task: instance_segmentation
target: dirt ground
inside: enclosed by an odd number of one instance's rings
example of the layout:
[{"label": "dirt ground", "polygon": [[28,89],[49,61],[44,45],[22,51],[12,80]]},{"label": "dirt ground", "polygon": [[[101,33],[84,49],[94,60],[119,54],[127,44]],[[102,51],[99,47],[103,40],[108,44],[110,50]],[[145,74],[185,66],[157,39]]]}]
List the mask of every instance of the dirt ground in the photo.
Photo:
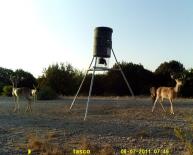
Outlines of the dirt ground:
[{"label": "dirt ground", "polygon": [[[83,121],[86,104],[86,98],[79,98],[76,102],[71,111],[69,113],[69,108],[73,98],[67,98],[51,101],[39,101],[32,105],[33,113],[25,113],[26,101],[22,99],[21,103],[20,112],[12,113],[14,104],[12,97],[0,97],[0,155],[21,154],[27,154],[28,148],[33,152],[28,152],[28,154],[46,154],[45,146],[53,149],[49,151],[54,152],[53,147],[61,149],[59,153],[55,149],[55,154],[77,154],[76,150],[89,150],[91,155],[98,154],[133,154],[169,154],[180,155],[187,154],[187,147],[183,141],[176,137],[174,130],[175,128],[179,128],[185,131],[190,132],[191,125],[187,119],[188,118],[193,116],[193,99],[178,99],[174,101],[174,115],[170,115],[169,112],[170,104],[166,101],[163,106],[168,110],[165,114],[158,103],[153,114],[151,111],[152,105],[151,99],[146,97],[133,99],[131,98],[92,98],[89,106],[88,115],[86,121]],[[32,145],[31,141],[37,140]]]}]

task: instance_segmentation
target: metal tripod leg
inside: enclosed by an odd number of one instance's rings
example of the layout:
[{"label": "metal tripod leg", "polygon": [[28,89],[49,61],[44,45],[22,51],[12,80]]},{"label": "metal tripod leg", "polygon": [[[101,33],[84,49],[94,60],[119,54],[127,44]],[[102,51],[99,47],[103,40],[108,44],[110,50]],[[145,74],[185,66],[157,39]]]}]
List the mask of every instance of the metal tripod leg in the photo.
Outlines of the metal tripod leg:
[{"label": "metal tripod leg", "polygon": [[88,110],[88,106],[90,99],[91,94],[93,85],[94,77],[96,66],[97,58],[95,58],[95,62],[93,71],[91,81],[89,92],[89,95],[87,101],[85,115],[84,120],[86,120]]},{"label": "metal tripod leg", "polygon": [[115,59],[120,71],[123,77],[125,82],[126,82],[127,87],[128,87],[130,92],[133,98],[134,96],[134,94],[125,76],[124,72],[123,72],[121,67],[117,59],[113,50],[112,48],[112,52],[113,54]]},{"label": "metal tripod leg", "polygon": [[94,59],[94,57],[93,57],[89,66],[88,70],[87,70],[85,75],[82,81],[76,94],[73,100],[73,102],[72,102],[69,110],[71,110],[72,106],[73,106],[78,95],[83,84],[85,79],[92,64]]}]

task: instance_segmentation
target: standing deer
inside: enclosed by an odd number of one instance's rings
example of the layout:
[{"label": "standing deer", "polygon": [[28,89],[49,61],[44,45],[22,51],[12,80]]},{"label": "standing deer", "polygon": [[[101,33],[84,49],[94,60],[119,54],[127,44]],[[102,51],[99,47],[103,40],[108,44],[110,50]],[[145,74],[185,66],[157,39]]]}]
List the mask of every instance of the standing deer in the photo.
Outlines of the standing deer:
[{"label": "standing deer", "polygon": [[37,96],[39,84],[37,87],[34,85],[33,86],[34,89],[31,89],[31,95],[33,98],[34,104],[37,100]]},{"label": "standing deer", "polygon": [[24,97],[28,102],[26,110],[26,112],[29,111],[31,112],[32,111],[31,104],[31,89],[26,87],[22,87],[18,88],[17,85],[19,79],[18,77],[10,76],[10,80],[12,84],[12,95],[14,98],[14,105],[15,103],[14,111],[15,113],[18,109],[19,112],[20,107],[19,102],[20,97]]},{"label": "standing deer", "polygon": [[172,115],[173,113],[174,115],[173,106],[173,101],[176,96],[177,98],[177,94],[179,91],[179,89],[182,84],[182,80],[178,79],[174,79],[174,78],[171,74],[171,78],[175,80],[176,82],[176,83],[175,87],[158,87],[156,90],[156,96],[153,107],[152,106],[152,111],[153,113],[156,104],[159,99],[160,101],[160,103],[164,112],[166,112],[162,104],[163,103],[163,99],[165,98],[169,100],[171,107],[170,111]]}]

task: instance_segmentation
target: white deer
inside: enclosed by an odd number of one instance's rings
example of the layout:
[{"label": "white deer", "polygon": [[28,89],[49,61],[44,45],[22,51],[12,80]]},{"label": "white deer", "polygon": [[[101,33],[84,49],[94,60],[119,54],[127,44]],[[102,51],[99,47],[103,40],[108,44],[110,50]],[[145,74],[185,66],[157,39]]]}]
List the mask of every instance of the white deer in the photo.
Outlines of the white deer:
[{"label": "white deer", "polygon": [[155,107],[156,104],[159,99],[160,101],[160,103],[164,112],[166,112],[162,104],[163,102],[163,100],[164,98],[169,100],[171,107],[170,111],[172,115],[173,113],[174,115],[173,106],[173,101],[175,98],[176,96],[177,98],[177,94],[179,91],[179,89],[182,84],[182,80],[178,79],[174,79],[174,78],[171,74],[171,78],[175,80],[176,82],[176,83],[175,87],[158,87],[156,90],[155,96],[156,95],[153,107],[152,108],[152,112],[154,111]]},{"label": "white deer", "polygon": [[28,102],[26,110],[26,112],[29,111],[31,112],[32,111],[31,104],[31,89],[26,87],[22,87],[18,88],[17,85],[18,81],[18,77],[12,76],[10,76],[10,79],[12,83],[12,95],[14,98],[14,105],[15,103],[14,111],[15,113],[18,109],[18,112],[20,108],[19,101],[20,97],[24,97]]}]

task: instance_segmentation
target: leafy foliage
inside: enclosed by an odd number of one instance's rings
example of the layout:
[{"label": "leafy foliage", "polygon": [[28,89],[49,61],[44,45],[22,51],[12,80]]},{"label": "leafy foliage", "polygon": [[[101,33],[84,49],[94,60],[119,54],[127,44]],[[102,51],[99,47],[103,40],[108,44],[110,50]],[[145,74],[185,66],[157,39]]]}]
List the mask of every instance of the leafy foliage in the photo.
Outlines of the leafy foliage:
[{"label": "leafy foliage", "polygon": [[179,74],[184,72],[185,70],[184,66],[180,62],[173,60],[172,61],[166,62],[165,62],[161,64],[160,65],[155,71],[156,74],[169,75],[169,77],[171,73]]},{"label": "leafy foliage", "polygon": [[2,92],[4,86],[7,85],[11,84],[9,79],[10,75],[12,75],[14,72],[12,70],[0,67],[0,92]]},{"label": "leafy foliage", "polygon": [[184,78],[182,89],[181,90],[182,96],[187,97],[192,97],[193,95],[193,69],[189,69],[191,70],[186,71],[185,76],[185,80]]},{"label": "leafy foliage", "polygon": [[36,84],[36,80],[34,76],[32,74],[21,69],[16,70],[15,72],[12,70],[0,67],[0,92],[2,92],[4,87],[5,86],[10,85],[12,84],[10,80],[10,77],[13,76],[17,76],[19,80],[18,81],[18,85],[16,86],[21,87],[26,87],[33,88],[33,84]]},{"label": "leafy foliage", "polygon": [[57,98],[57,95],[55,91],[51,88],[47,86],[45,87],[44,87],[39,91],[38,95],[38,99],[41,100],[52,100]]},{"label": "leafy foliage", "polygon": [[3,90],[2,95],[7,96],[11,96],[12,94],[12,86],[11,85],[7,85],[3,87]]},{"label": "leafy foliage", "polygon": [[155,71],[155,74],[156,86],[170,86],[175,85],[175,84],[174,80],[171,79],[171,74],[175,75],[175,78],[179,78],[179,76],[183,75],[185,71],[184,65],[179,62],[174,60],[171,61],[162,63]]},{"label": "leafy foliage", "polygon": [[69,64],[66,65],[62,64],[56,64],[49,66],[47,70],[45,68],[44,75],[39,79],[41,87],[48,86],[54,90],[57,94],[68,95],[73,95],[75,92],[78,85],[79,79],[80,76],[81,78],[81,73],[76,70]]},{"label": "leafy foliage", "polygon": [[[185,76],[181,90],[182,96],[187,97],[193,96],[193,69],[185,70],[184,65],[177,61],[173,60],[171,61],[162,63],[154,72],[148,70],[143,67],[143,65],[124,62],[120,64],[123,71],[135,95],[149,95],[149,90],[152,86],[156,87],[163,86],[174,86],[175,82],[170,76],[171,74],[178,75],[174,77],[178,78],[181,75],[185,75]],[[55,92],[58,95],[74,95],[76,92],[83,78],[84,74],[80,71],[74,68],[69,64],[57,63],[50,66],[44,70],[43,75],[36,80],[31,73],[24,71],[21,69],[16,70],[15,72],[11,70],[3,68],[0,68],[0,91],[2,92],[4,86],[11,84],[9,77],[12,75],[19,77],[18,87],[26,87],[33,88],[33,85],[38,85],[40,90],[43,89],[48,88]],[[128,88],[120,72],[119,67],[116,63],[112,68],[113,69],[101,74],[96,74],[94,78],[93,88],[92,95],[108,96],[117,95],[121,96],[126,95],[131,95]],[[87,95],[90,87],[91,77],[92,74],[88,74],[82,86],[80,93],[80,95]]]},{"label": "leafy foliage", "polygon": [[17,69],[14,73],[13,75],[17,76],[19,80],[18,83],[18,87],[24,87],[33,88],[33,85],[37,85],[35,84],[37,83],[35,78],[32,74],[21,69]]},{"label": "leafy foliage", "polygon": [[[150,85],[152,85],[153,74],[152,72],[145,69],[144,68],[141,64],[137,64],[122,62],[120,65],[126,77],[128,82],[129,82],[131,87],[133,90],[135,95],[144,94],[145,94],[149,93],[149,89]],[[129,91],[125,82],[120,72],[121,71],[116,71],[112,70],[108,72],[107,79],[109,82],[109,86],[107,87],[111,87],[108,89],[111,90],[113,94],[124,95],[130,95]],[[118,65],[114,65],[113,68],[114,69],[118,69]]]}]

